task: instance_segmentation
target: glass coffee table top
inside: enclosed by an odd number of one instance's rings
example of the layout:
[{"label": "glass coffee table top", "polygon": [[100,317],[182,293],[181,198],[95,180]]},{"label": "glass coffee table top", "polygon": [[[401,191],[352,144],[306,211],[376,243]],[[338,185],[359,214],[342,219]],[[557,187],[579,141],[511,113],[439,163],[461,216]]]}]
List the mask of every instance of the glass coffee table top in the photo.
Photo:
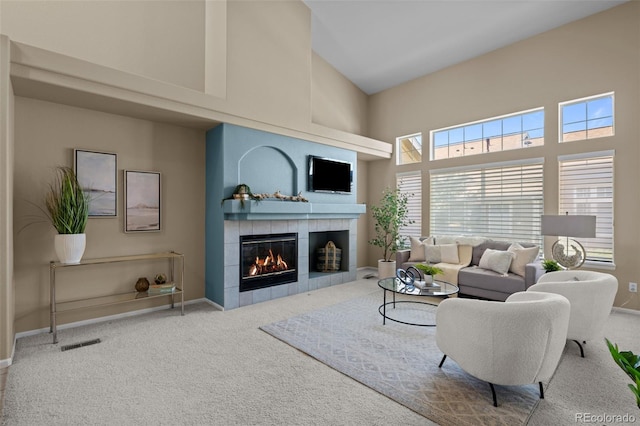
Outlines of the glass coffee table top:
[{"label": "glass coffee table top", "polygon": [[[380,279],[377,284],[384,290],[383,295],[383,303],[379,307],[379,312],[383,319],[383,326],[387,319],[396,322],[409,325],[428,327],[433,327],[436,325],[435,320],[435,311],[432,307],[438,303],[426,299],[402,300],[396,300],[396,294],[413,296],[448,297],[455,294],[459,291],[458,287],[447,282],[435,280],[432,285],[426,285],[422,282],[418,282],[413,284],[407,284],[398,278],[394,277]],[[410,306],[418,308],[422,311],[422,315],[416,320],[403,317],[402,314],[410,311],[403,310],[396,310],[396,305],[405,306]],[[392,293],[392,301],[387,302],[387,291]],[[386,308],[390,308],[390,313]],[[393,317],[389,314],[393,312]]]},{"label": "glass coffee table top", "polygon": [[407,285],[399,279],[395,277],[391,277],[378,280],[378,285],[382,288],[389,291],[400,294],[405,294],[419,296],[434,296],[447,297],[457,293],[459,291],[458,287],[450,283],[438,280],[434,280],[432,286],[426,285],[423,289],[418,286],[419,282],[412,285]]}]

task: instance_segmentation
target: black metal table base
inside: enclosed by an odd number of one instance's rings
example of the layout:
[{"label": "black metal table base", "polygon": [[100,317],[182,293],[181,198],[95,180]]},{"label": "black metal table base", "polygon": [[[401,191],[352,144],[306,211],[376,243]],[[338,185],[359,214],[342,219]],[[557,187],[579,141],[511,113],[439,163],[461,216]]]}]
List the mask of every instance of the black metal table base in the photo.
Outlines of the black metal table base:
[{"label": "black metal table base", "polygon": [[395,301],[395,292],[392,292],[393,296],[393,301],[389,302],[386,301],[386,295],[387,291],[385,288],[383,298],[383,304],[379,308],[379,312],[383,318],[383,325],[387,324],[386,323],[386,319],[399,323],[408,325],[426,327],[434,327],[437,325],[435,323],[431,324],[419,323],[413,323],[399,320],[391,317],[386,314],[386,309],[387,305],[392,305],[395,310],[396,303],[408,303],[435,306],[434,304],[425,302],[413,301]]}]

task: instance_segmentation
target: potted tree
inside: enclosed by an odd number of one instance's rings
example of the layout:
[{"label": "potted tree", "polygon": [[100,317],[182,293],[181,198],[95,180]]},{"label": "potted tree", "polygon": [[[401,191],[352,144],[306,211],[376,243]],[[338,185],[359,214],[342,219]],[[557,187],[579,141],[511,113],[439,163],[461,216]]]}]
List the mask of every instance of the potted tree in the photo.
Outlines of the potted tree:
[{"label": "potted tree", "polygon": [[375,246],[383,249],[383,258],[378,260],[378,278],[394,277],[396,272],[396,260],[392,259],[399,247],[400,242],[400,228],[413,223],[408,217],[408,205],[409,194],[401,192],[397,189],[393,190],[387,187],[384,191],[379,205],[372,205],[371,208],[372,215],[375,221],[375,237],[368,242]]},{"label": "potted tree", "polygon": [[78,182],[75,172],[71,168],[61,166],[56,169],[56,176],[45,196],[46,211],[49,219],[59,234],[55,236],[54,245],[56,253],[60,262],[70,264],[79,263],[85,250],[86,242],[85,228],[87,223],[89,208],[89,200]]}]

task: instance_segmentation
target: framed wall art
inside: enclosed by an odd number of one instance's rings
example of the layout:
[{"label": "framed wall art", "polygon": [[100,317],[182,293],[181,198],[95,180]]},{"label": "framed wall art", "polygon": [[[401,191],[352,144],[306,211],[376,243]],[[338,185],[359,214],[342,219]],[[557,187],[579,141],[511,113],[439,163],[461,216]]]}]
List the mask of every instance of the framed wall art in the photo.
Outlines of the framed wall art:
[{"label": "framed wall art", "polygon": [[91,151],[76,149],[74,151],[74,168],[78,181],[84,192],[89,197],[89,217],[97,217],[108,218],[117,216],[117,154],[113,153]]},{"label": "framed wall art", "polygon": [[161,175],[159,172],[147,171],[140,171],[124,170],[125,213],[124,228],[124,233],[137,232],[156,232],[161,230]]}]

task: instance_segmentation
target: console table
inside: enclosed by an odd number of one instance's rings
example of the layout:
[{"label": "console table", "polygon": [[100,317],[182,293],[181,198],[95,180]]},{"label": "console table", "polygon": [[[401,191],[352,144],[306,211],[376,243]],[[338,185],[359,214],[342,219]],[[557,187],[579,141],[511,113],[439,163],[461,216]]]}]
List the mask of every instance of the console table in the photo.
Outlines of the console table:
[{"label": "console table", "polygon": [[[176,252],[158,253],[88,259],[84,259],[76,264],[66,264],[54,261],[50,261],[50,331],[53,335],[53,344],[58,343],[57,336],[57,314],[74,310],[132,302],[170,296],[171,308],[174,308],[175,296],[180,295],[181,315],[184,315],[184,255]],[[167,259],[169,268],[168,282],[175,284],[175,291],[168,293],[154,294],[150,295],[146,292],[131,291],[131,292],[59,302],[56,299],[56,270],[64,268],[74,268],[92,265],[149,260],[157,259]],[[180,263],[176,278],[176,259]]]}]

